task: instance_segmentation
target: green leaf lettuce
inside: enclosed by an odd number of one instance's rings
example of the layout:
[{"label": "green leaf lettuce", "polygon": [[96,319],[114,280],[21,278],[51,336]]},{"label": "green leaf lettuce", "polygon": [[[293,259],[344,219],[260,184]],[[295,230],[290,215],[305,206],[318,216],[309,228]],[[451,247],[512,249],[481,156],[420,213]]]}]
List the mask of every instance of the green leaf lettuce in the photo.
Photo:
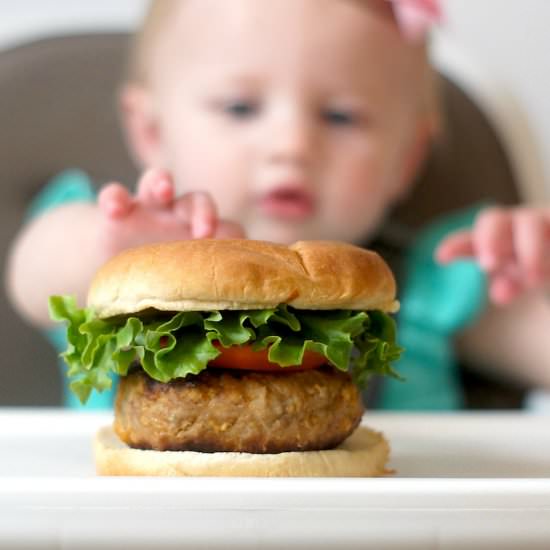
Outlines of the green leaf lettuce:
[{"label": "green leaf lettuce", "polygon": [[283,305],[271,309],[255,310],[168,313],[159,311],[157,316],[130,317],[104,320],[98,319],[91,309],[79,309],[73,297],[52,296],[49,301],[50,315],[53,320],[67,324],[67,349],[62,355],[68,366],[68,375],[71,379],[70,386],[82,402],[86,402],[92,390],[103,391],[111,388],[113,375],[125,376],[132,365],[139,364],[150,377],[163,383],[192,374],[197,374],[206,368],[208,363],[221,353],[213,343],[218,342],[224,347],[251,343],[254,350],[268,349],[269,360],[283,367],[301,364],[305,350],[320,353],[336,368],[343,371],[350,369],[357,384],[364,387],[373,374],[384,375],[400,378],[390,365],[399,358],[402,350],[396,343],[395,321],[383,312],[377,311],[362,312],[347,310],[296,310]]}]

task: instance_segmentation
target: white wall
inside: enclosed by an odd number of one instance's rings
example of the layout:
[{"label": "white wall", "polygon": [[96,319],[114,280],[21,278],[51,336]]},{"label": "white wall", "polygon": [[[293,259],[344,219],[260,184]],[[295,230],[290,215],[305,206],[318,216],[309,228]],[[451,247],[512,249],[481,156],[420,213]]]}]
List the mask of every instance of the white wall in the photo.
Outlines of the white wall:
[{"label": "white wall", "polygon": [[515,159],[517,171],[523,181],[527,199],[541,201],[550,196],[550,31],[550,0],[442,0],[446,12],[445,23],[436,42],[436,52],[443,64],[452,65],[469,79],[481,102],[492,115],[497,126],[501,129]]},{"label": "white wall", "polygon": [[[539,200],[550,193],[550,31],[550,0],[441,0],[446,10],[445,24],[436,37],[434,48],[436,62],[461,79],[486,109],[502,132],[515,160],[516,169],[524,184],[527,198]],[[0,48],[11,46],[28,39],[52,34],[107,29],[114,30],[130,28],[137,22],[148,0],[0,0]]]},{"label": "white wall", "polygon": [[0,0],[0,48],[11,46],[28,39],[59,33],[68,33],[81,31],[106,30],[117,30],[132,27],[139,19],[148,0]]}]

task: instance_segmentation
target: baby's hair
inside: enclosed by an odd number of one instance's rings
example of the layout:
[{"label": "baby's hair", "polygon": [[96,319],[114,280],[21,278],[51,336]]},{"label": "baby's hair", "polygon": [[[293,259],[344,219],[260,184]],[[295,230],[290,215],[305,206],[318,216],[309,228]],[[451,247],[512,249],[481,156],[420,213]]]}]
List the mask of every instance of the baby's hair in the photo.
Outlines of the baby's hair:
[{"label": "baby's hair", "polygon": [[[146,86],[150,66],[152,62],[151,53],[159,34],[173,15],[175,10],[185,0],[151,0],[141,25],[134,37],[130,49],[125,79],[128,82]],[[431,135],[439,134],[441,123],[438,83],[437,76],[430,63],[428,49],[427,39],[419,43],[410,43],[410,47],[415,66],[414,74],[417,79],[419,115],[428,121]],[[392,19],[397,29],[397,24],[393,8],[393,3],[386,0],[351,0],[363,4],[367,4],[381,16],[387,19]],[[411,84],[411,92],[416,87]]]},{"label": "baby's hair", "polygon": [[126,73],[125,77],[127,81],[143,84],[147,81],[148,66],[151,63],[150,58],[152,49],[159,33],[166,25],[166,23],[173,14],[175,9],[184,0],[151,0],[141,24],[138,30],[135,34],[130,45],[129,55]]}]

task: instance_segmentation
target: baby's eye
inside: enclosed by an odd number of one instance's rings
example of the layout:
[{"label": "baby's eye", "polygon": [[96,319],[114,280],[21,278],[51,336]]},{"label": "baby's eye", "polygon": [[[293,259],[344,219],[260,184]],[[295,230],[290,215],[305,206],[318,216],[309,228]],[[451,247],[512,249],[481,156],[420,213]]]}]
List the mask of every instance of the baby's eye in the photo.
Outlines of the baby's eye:
[{"label": "baby's eye", "polygon": [[322,117],[324,121],[331,125],[336,126],[346,126],[355,125],[359,123],[359,117],[355,112],[348,110],[332,109],[328,109],[322,112]]},{"label": "baby's eye", "polygon": [[257,103],[250,101],[242,101],[232,101],[225,103],[223,107],[223,111],[227,114],[233,117],[241,119],[249,118],[255,115],[259,112],[259,106]]}]

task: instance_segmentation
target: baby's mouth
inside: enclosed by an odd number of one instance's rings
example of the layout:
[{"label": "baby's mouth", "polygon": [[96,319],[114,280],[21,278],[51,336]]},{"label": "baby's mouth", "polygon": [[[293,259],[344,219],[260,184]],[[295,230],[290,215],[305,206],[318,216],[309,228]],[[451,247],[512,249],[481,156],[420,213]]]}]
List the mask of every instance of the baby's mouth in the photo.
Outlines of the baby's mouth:
[{"label": "baby's mouth", "polygon": [[267,216],[282,219],[296,221],[304,220],[314,214],[315,206],[315,202],[312,195],[303,189],[303,187],[291,186],[281,186],[260,196],[258,202],[260,210]]}]

